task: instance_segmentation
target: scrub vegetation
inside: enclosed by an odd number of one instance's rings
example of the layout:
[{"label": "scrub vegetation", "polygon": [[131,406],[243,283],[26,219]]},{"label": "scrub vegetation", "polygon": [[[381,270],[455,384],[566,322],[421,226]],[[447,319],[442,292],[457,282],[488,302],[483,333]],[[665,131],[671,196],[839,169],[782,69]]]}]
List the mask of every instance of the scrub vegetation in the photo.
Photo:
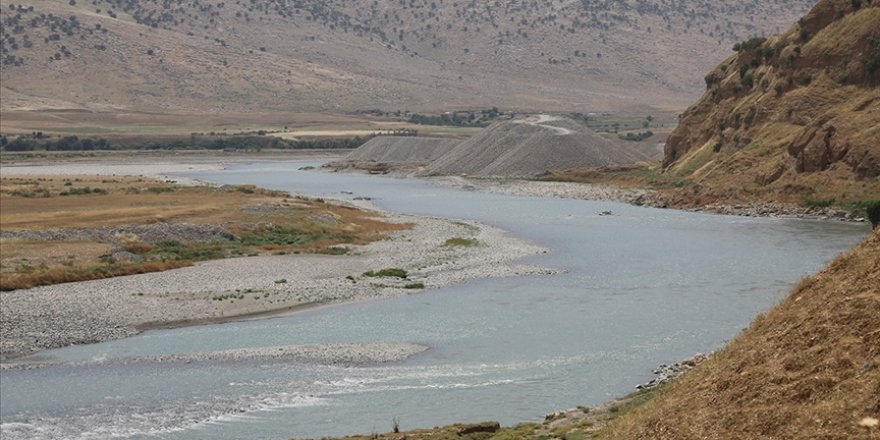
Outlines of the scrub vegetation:
[{"label": "scrub vegetation", "polygon": [[4,177],[0,183],[2,250],[0,257],[0,289],[5,290],[173,269],[212,259],[265,254],[310,253],[345,254],[347,249],[338,245],[367,243],[408,225],[385,223],[366,212],[313,199],[293,197],[283,192],[266,190],[252,186],[190,187],[143,178],[113,177]]}]

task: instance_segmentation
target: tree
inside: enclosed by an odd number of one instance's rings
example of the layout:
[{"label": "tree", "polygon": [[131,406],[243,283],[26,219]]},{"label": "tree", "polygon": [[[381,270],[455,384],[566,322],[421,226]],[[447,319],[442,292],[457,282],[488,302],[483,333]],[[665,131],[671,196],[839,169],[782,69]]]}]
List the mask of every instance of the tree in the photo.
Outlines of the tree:
[{"label": "tree", "polygon": [[880,224],[880,200],[876,200],[869,203],[866,209],[866,211],[868,218],[872,224],[872,228],[876,229]]}]

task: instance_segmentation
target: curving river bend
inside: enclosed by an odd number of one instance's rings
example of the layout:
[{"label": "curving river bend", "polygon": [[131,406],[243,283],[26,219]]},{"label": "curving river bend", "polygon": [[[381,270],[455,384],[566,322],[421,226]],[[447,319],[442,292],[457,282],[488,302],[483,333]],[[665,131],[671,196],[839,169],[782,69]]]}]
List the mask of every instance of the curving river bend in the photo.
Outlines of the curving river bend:
[{"label": "curving river bend", "polygon": [[[650,379],[654,367],[719,347],[781,298],[800,277],[817,271],[835,255],[855,244],[870,232],[864,224],[764,218],[744,218],[637,207],[618,203],[505,196],[437,187],[422,181],[299,171],[305,162],[239,164],[223,171],[188,175],[220,183],[251,184],[328,198],[370,197],[383,209],[407,213],[479,220],[554,249],[528,262],[565,270],[562,275],[482,280],[399,298],[315,309],[287,317],[148,332],[129,339],[42,352],[41,356],[64,360],[87,360],[311,343],[398,341],[426,344],[431,350],[402,362],[374,367],[351,368],[251,362],[179,363],[162,364],[120,363],[5,371],[0,376],[0,421],[3,438],[62,438],[275,439],[388,431],[395,416],[405,429],[465,421],[498,420],[505,424],[540,419],[544,414],[564,408],[607,401]],[[614,216],[598,216],[598,212],[613,210]]]}]

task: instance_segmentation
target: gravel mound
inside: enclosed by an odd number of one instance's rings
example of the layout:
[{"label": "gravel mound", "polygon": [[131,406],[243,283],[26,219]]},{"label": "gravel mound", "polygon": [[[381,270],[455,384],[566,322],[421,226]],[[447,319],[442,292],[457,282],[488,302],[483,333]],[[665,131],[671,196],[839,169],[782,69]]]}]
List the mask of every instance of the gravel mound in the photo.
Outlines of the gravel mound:
[{"label": "gravel mound", "polygon": [[495,123],[459,145],[427,166],[421,174],[431,176],[464,174],[478,176],[528,177],[538,175],[547,171],[583,167],[598,167],[634,163],[648,158],[645,154],[630,146],[615,143],[605,139],[585,126],[570,119],[545,115],[540,115],[527,118]]},{"label": "gravel mound", "polygon": [[364,162],[368,161],[384,163],[411,163],[426,164],[442,156],[450,151],[462,141],[454,139],[404,136],[379,136],[370,140],[344,157],[342,161],[353,161]]}]

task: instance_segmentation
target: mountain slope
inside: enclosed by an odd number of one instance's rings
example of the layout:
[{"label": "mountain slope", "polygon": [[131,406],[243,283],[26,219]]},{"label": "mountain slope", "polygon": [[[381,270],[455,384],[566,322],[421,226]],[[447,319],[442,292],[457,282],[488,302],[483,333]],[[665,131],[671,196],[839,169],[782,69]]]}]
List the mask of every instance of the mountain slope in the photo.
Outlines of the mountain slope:
[{"label": "mountain slope", "polygon": [[686,196],[694,203],[754,201],[758,199],[800,203],[804,202],[846,204],[867,196],[880,194],[880,32],[880,2],[860,2],[848,0],[822,0],[788,32],[766,39],[751,39],[736,46],[737,52],[708,74],[705,79],[708,89],[702,98],[682,115],[679,125],[668,138],[663,165],[667,174],[692,180],[696,184]]},{"label": "mountain slope", "polygon": [[0,47],[2,109],[84,108],[98,110],[209,112],[254,111],[328,111],[481,108],[487,105],[554,110],[615,109],[648,105],[678,109],[691,100],[698,73],[716,63],[716,51],[750,35],[768,34],[802,13],[811,0],[732,1],[680,0],[646,0],[495,2],[424,0],[329,1],[319,0],[211,1],[117,0],[24,0],[2,4]]},{"label": "mountain slope", "polygon": [[877,439],[880,429],[861,426],[870,423],[866,418],[880,419],[880,266],[880,233],[879,229],[857,247],[836,259],[822,272],[801,282],[783,302],[758,319],[727,347],[672,384],[663,394],[632,413],[619,418],[604,438],[621,439],[727,439],[739,438],[762,439]]}]

